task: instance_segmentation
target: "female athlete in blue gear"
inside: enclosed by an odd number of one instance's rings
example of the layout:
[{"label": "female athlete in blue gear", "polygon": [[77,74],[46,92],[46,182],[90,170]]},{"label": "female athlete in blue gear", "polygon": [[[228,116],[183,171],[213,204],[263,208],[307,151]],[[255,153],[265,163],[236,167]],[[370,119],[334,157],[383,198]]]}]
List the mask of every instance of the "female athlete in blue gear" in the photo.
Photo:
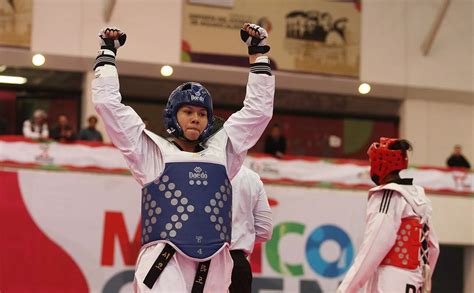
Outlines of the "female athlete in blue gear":
[{"label": "female athlete in blue gear", "polygon": [[268,57],[264,55],[271,48],[266,44],[267,34],[263,28],[253,24],[245,24],[241,31],[241,38],[248,45],[250,68],[244,107],[229,118],[220,129],[215,130],[211,95],[201,84],[193,82],[184,83],[171,93],[164,112],[164,124],[171,138],[163,138],[145,129],[145,125],[133,109],[121,103],[118,75],[115,65],[116,50],[125,44],[126,34],[115,27],[104,29],[99,34],[101,46],[94,69],[96,77],[92,86],[94,105],[104,122],[108,134],[114,144],[123,154],[133,175],[142,187],[141,231],[142,247],[137,261],[134,286],[136,292],[227,292],[231,281],[232,261],[229,251],[231,236],[232,206],[232,190],[230,181],[239,171],[247,151],[257,142],[272,117],[275,82],[270,69]]}]

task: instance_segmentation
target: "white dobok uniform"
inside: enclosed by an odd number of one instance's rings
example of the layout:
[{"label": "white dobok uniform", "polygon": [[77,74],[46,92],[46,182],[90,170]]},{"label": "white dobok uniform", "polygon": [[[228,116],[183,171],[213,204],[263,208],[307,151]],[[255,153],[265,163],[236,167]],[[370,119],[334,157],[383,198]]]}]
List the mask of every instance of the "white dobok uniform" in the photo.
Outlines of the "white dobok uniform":
[{"label": "white dobok uniform", "polygon": [[[339,287],[337,292],[359,292],[360,288],[364,287],[364,292],[371,293],[383,292],[418,293],[424,285],[430,286],[431,274],[434,270],[439,253],[439,244],[431,220],[432,207],[431,202],[426,196],[422,187],[414,185],[406,185],[391,183],[372,188],[369,192],[365,233],[363,241],[354,262]],[[415,242],[414,249],[410,249],[408,241]],[[425,249],[415,246],[421,243],[425,243]],[[426,261],[430,268],[425,267]],[[411,268],[407,267],[411,262]]]},{"label": "white dobok uniform", "polygon": [[[275,82],[274,76],[250,73],[249,75],[243,108],[228,118],[221,130],[209,138],[204,144],[204,151],[193,153],[181,151],[171,142],[145,130],[145,126],[138,114],[131,108],[122,104],[119,89],[119,81],[116,68],[111,65],[99,66],[95,71],[96,76],[92,84],[93,100],[95,108],[102,118],[108,134],[114,144],[123,154],[134,177],[142,187],[152,182],[160,176],[164,170],[165,165],[169,160],[191,162],[195,161],[202,162],[210,161],[221,164],[226,168],[228,178],[232,179],[240,169],[248,149],[252,147],[260,137],[272,117]],[[151,290],[143,284],[143,280],[164,247],[164,243],[154,244],[142,247],[137,261],[134,288],[140,292],[191,292],[198,262],[179,253],[175,253]],[[231,274],[233,263],[229,252],[229,248],[227,244],[213,256],[204,289],[204,293],[227,292],[231,280]],[[161,118],[161,112],[156,114]]]},{"label": "white dobok uniform", "polygon": [[263,183],[257,173],[243,165],[239,172],[231,181],[233,189],[232,222],[232,235],[231,250],[242,250],[247,256],[252,253],[255,243],[261,243],[271,239],[272,233],[272,214],[264,188]]}]

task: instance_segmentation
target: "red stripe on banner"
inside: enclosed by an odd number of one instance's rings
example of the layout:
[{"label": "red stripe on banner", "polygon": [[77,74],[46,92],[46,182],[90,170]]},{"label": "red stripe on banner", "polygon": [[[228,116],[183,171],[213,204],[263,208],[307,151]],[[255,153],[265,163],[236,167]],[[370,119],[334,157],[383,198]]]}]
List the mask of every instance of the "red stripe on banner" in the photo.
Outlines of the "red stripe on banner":
[{"label": "red stripe on banner", "polygon": [[11,142],[29,142],[34,143],[35,141],[29,138],[26,138],[22,136],[14,135],[0,135],[0,141]]},{"label": "red stripe on banner", "polygon": [[[307,187],[326,188],[333,189],[356,190],[364,190],[368,191],[369,189],[374,187],[376,185],[356,184],[348,184],[333,182],[332,183],[316,181],[296,181],[289,179],[267,179],[261,178],[263,183],[276,184],[298,186]],[[435,190],[427,188],[424,188],[425,192],[431,194],[437,195],[460,196],[474,196],[474,194],[468,191],[462,191],[446,189],[437,189]]]},{"label": "red stripe on banner", "polygon": [[42,165],[41,165],[37,163],[20,163],[12,161],[0,161],[0,165],[1,167],[20,168],[34,169],[35,168],[41,168]]},{"label": "red stripe on banner", "polygon": [[332,164],[351,164],[361,166],[367,166],[369,165],[368,161],[363,160],[351,159],[341,159],[325,158],[308,156],[294,155],[284,155],[281,157],[277,158],[271,155],[262,153],[249,153],[249,156],[260,159],[263,158],[272,158],[283,161],[288,161],[299,160],[309,162],[313,162],[326,161]]},{"label": "red stripe on banner", "polygon": [[327,161],[333,164],[350,164],[358,166],[369,166],[369,162],[364,160],[348,159],[331,159]]},{"label": "red stripe on banner", "polygon": [[45,235],[33,220],[27,209],[23,200],[19,185],[18,172],[12,172],[0,171],[0,229],[2,236],[0,255],[1,262],[0,271],[0,292],[89,292],[88,284],[82,271],[69,254]]},{"label": "red stripe on banner", "polygon": [[284,155],[281,157],[277,158],[271,155],[263,153],[249,153],[249,156],[256,158],[272,158],[285,161],[298,160],[308,161],[311,162],[315,162],[323,160],[323,159],[316,157],[306,156],[288,155]]},{"label": "red stripe on banner", "polygon": [[81,171],[90,172],[103,173],[122,174],[131,175],[129,170],[128,169],[124,169],[118,168],[107,169],[96,167],[77,167],[69,165],[62,165],[61,167],[65,169],[65,170],[74,171]]},{"label": "red stripe on banner", "polygon": [[443,167],[425,166],[415,166],[414,169],[423,170],[435,170],[445,172],[451,172],[456,171],[468,174],[474,172],[468,169],[460,167]]},{"label": "red stripe on banner", "polygon": [[[11,142],[17,142],[38,143],[44,143],[44,141],[40,142],[40,141],[35,140],[21,136],[15,135],[0,135],[0,141]],[[76,141],[69,143],[61,143],[59,144],[70,145],[83,145],[91,147],[110,147],[115,148],[114,144],[109,143],[105,143],[93,141],[86,141],[76,140]],[[60,143],[58,142],[53,140],[49,140],[46,142],[53,143]]]},{"label": "red stripe on banner", "polygon": [[29,169],[51,170],[56,171],[70,171],[87,172],[98,173],[117,174],[130,175],[130,171],[128,169],[116,168],[112,168],[110,169],[90,166],[88,167],[78,167],[70,165],[46,165],[35,163],[20,163],[9,161],[0,161],[0,167],[18,168]]},{"label": "red stripe on banner", "polygon": [[[331,158],[326,158],[306,156],[290,155],[285,155],[279,158],[277,158],[271,155],[262,153],[249,153],[249,156],[255,158],[259,159],[266,158],[273,158],[277,160],[285,161],[302,160],[300,161],[313,162],[326,161],[332,164],[350,164],[360,166],[369,166],[368,160],[349,159]],[[474,171],[463,168],[440,167],[428,166],[424,166],[410,165],[409,168],[421,170],[436,170],[446,172],[458,171],[468,173],[474,173]]]}]

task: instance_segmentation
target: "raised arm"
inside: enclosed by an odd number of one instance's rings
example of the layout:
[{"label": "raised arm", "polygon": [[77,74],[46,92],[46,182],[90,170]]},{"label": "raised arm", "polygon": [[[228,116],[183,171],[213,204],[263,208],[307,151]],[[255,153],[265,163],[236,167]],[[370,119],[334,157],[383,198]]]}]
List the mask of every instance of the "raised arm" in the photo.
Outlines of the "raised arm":
[{"label": "raised arm", "polygon": [[133,175],[141,185],[151,181],[156,174],[160,169],[162,164],[161,155],[158,146],[152,142],[145,133],[145,125],[140,117],[132,108],[121,103],[122,98],[119,89],[119,84],[118,73],[115,64],[115,60],[117,49],[125,44],[126,38],[126,34],[120,30],[115,28],[108,28],[101,31],[99,35],[101,47],[94,66],[95,78],[92,82],[92,99],[96,110],[102,118],[107,132],[114,145],[122,152],[128,164]]},{"label": "raised arm", "polygon": [[238,172],[248,149],[255,145],[271,119],[273,112],[273,103],[275,87],[275,80],[270,68],[268,56],[264,55],[271,49],[267,44],[267,40],[268,34],[264,29],[254,24],[245,24],[241,31],[241,39],[248,45],[248,49],[250,66],[250,71],[246,91],[246,96],[244,102],[244,107],[239,111],[230,116],[223,126],[229,139],[227,146],[227,155],[228,171],[231,178]]}]

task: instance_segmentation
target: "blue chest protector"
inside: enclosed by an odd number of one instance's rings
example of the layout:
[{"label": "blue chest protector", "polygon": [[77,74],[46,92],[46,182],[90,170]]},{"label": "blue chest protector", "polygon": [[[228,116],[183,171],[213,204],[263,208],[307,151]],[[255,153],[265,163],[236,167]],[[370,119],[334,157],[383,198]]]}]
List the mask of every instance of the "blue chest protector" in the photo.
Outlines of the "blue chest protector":
[{"label": "blue chest protector", "polygon": [[157,179],[142,189],[142,206],[141,213],[142,235],[142,245],[154,242],[170,242],[182,253],[192,258],[199,259],[209,258],[217,252],[226,242],[230,245],[231,237],[232,209],[232,189],[224,166],[218,164],[202,162],[166,162],[163,174]]}]

